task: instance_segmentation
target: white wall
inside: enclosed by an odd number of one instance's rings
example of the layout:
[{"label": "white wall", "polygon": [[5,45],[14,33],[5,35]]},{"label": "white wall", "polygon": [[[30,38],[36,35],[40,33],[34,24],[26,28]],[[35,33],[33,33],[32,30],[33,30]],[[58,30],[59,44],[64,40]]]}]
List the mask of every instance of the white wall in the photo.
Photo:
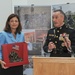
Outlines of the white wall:
[{"label": "white wall", "polygon": [[9,14],[13,12],[14,12],[14,6],[18,5],[29,6],[32,4],[36,5],[34,6],[41,5],[39,6],[44,5],[49,5],[62,4],[71,3],[75,3],[75,0],[0,0],[0,31],[2,31],[5,25],[6,20]]},{"label": "white wall", "polygon": [[27,0],[12,0],[12,12],[14,12],[14,6],[20,6],[18,5],[23,6],[27,6]]},{"label": "white wall", "polygon": [[49,5],[62,4],[71,3],[75,3],[75,0],[26,0],[28,1],[28,5],[34,4],[37,5]]},{"label": "white wall", "polygon": [[[12,0],[12,10],[14,13],[14,6],[18,5],[25,6],[32,6],[30,5],[34,4],[34,6],[47,6],[48,4],[48,6],[52,5],[63,4],[71,3],[75,3],[75,0]],[[52,18],[51,17],[51,19],[52,19]]]},{"label": "white wall", "polygon": [[75,0],[12,0],[12,8],[13,10],[13,6],[16,5],[21,5],[30,6],[32,4],[36,5],[34,6],[41,5],[39,6],[44,5],[49,5],[62,4],[71,3],[75,3]]},{"label": "white wall", "polygon": [[14,12],[14,6],[18,5],[25,6],[32,6],[30,5],[34,4],[34,6],[40,6],[47,5],[51,5],[62,4],[71,3],[75,3],[75,0],[12,0],[12,12]]},{"label": "white wall", "polygon": [[12,11],[12,6],[11,8],[12,4],[12,1],[10,0],[0,0],[0,31],[2,31],[5,25],[6,20],[8,16]]}]

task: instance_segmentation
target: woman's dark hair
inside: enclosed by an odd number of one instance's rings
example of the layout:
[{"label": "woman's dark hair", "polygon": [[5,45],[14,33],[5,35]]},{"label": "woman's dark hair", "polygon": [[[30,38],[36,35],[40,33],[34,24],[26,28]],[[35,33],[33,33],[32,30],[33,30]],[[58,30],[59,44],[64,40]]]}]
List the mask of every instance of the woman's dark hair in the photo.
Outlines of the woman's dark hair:
[{"label": "woman's dark hair", "polygon": [[11,34],[11,29],[9,23],[10,19],[14,18],[15,16],[18,20],[19,24],[16,30],[15,35],[17,33],[21,34],[20,33],[22,29],[22,27],[20,21],[20,20],[17,14],[13,14],[9,15],[9,17],[7,19],[6,24],[4,30],[6,32],[10,32]]},{"label": "woman's dark hair", "polygon": [[66,19],[66,15],[65,14],[62,10],[58,9],[59,10],[55,10],[52,12],[60,12],[64,17],[64,21]]}]

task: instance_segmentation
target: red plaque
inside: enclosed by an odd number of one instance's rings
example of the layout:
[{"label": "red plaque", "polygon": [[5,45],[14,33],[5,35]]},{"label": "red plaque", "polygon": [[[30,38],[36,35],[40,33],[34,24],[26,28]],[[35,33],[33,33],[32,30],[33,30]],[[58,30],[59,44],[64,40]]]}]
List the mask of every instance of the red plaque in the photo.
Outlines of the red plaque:
[{"label": "red plaque", "polygon": [[28,61],[28,54],[27,43],[23,42],[20,42],[18,43],[6,44],[2,45],[3,59],[6,63],[7,64],[5,66],[9,67],[21,65],[30,63]]}]

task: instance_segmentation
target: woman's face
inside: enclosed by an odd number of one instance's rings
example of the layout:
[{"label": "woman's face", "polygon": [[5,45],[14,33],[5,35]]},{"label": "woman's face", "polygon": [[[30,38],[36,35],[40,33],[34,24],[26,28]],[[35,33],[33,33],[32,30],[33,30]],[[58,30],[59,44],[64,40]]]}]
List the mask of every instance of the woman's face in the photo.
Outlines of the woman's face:
[{"label": "woman's face", "polygon": [[19,22],[17,18],[15,17],[14,17],[10,19],[9,23],[11,30],[13,29],[17,29],[17,28],[19,24]]}]

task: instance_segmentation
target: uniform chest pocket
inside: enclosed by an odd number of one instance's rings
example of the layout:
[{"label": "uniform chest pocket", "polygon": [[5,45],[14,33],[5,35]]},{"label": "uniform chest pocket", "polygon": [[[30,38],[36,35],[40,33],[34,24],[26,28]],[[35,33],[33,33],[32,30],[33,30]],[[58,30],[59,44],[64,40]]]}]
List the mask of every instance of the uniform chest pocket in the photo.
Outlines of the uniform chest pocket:
[{"label": "uniform chest pocket", "polygon": [[49,35],[48,38],[49,41],[54,41],[55,38],[54,35]]}]

